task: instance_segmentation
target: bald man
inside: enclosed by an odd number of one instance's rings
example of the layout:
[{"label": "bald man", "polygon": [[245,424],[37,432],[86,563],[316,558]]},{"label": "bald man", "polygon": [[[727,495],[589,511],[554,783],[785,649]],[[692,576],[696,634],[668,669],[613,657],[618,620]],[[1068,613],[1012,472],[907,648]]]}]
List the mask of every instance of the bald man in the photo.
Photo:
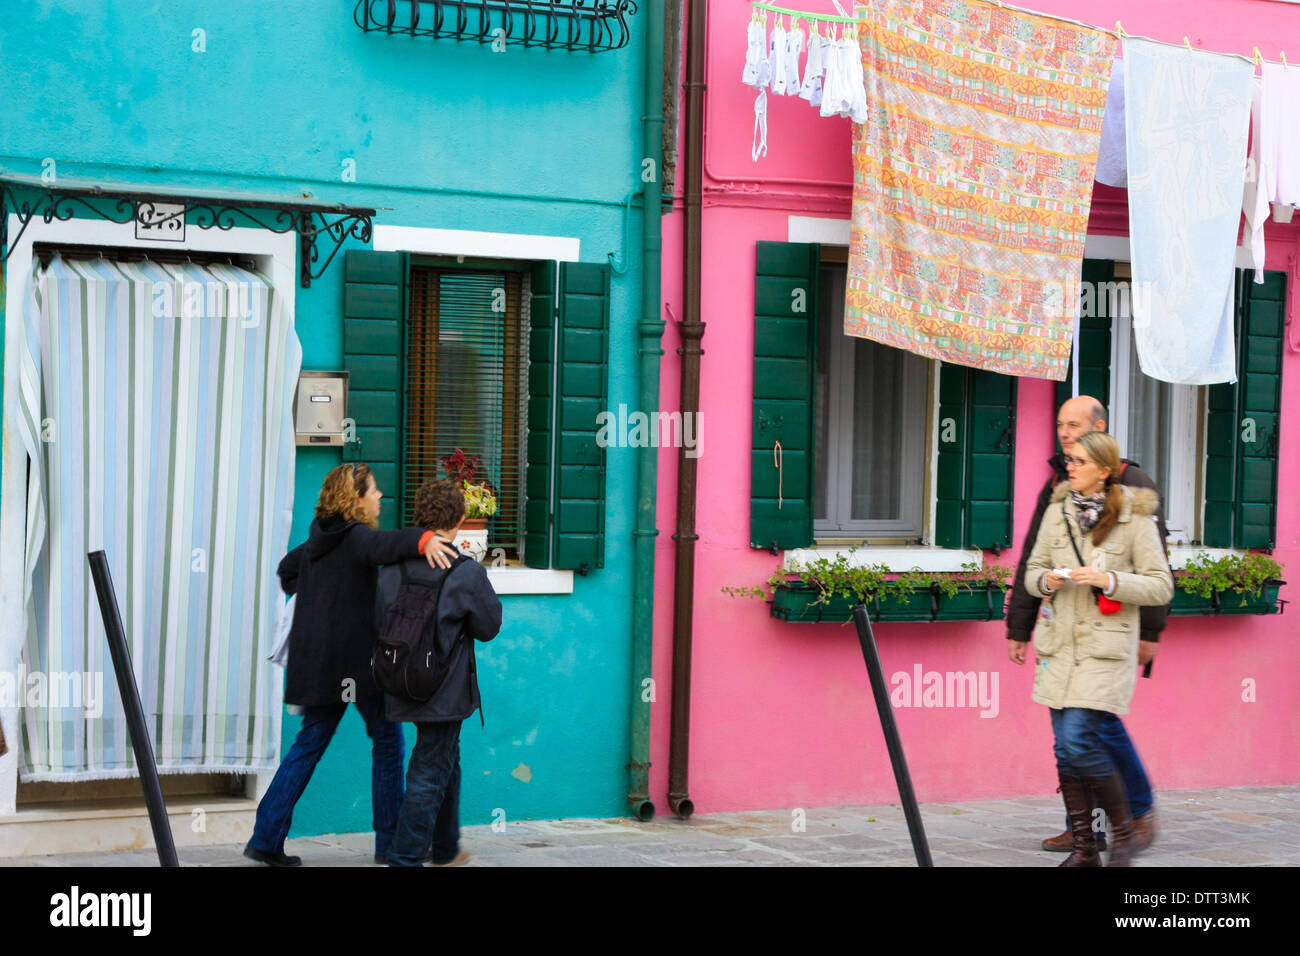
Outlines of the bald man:
[{"label": "bald man", "polygon": [[[1104,406],[1092,396],[1077,396],[1066,401],[1059,410],[1056,429],[1061,449],[1049,462],[1052,473],[1041,492],[1023,545],[1006,617],[1009,658],[1016,664],[1023,664],[1040,608],[1040,600],[1029,593],[1024,585],[1025,569],[1044,514],[1056,485],[1067,478],[1065,458],[1073,454],[1074,442],[1086,431],[1106,431],[1106,412]],[[1101,739],[1124,782],[1133,819],[1131,845],[1134,852],[1143,849],[1155,841],[1156,821],[1151,786],[1137,753],[1119,716],[1109,715],[1100,729]],[[1160,635],[1166,625],[1168,606],[1140,608],[1141,625],[1138,664],[1144,666],[1154,659]],[[1124,459],[1119,484],[1158,490],[1151,478],[1136,465]],[[1042,841],[1042,849],[1069,853],[1073,848],[1072,835],[1068,827],[1063,834]],[[1168,538],[1162,500],[1156,515],[1162,543]],[[1104,836],[1099,834],[1099,849],[1104,849]]]}]

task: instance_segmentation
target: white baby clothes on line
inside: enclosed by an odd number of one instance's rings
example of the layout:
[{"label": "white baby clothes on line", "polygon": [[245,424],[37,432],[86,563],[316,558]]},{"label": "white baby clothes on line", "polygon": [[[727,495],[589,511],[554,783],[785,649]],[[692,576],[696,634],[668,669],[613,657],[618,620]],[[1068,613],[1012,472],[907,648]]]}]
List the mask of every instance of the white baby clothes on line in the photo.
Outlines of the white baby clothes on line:
[{"label": "white baby clothes on line", "polygon": [[766,113],[767,109],[767,91],[763,88],[757,95],[754,106],[755,116],[754,135],[751,151],[751,158],[756,163],[761,156],[767,155],[767,146],[768,126]]},{"label": "white baby clothes on line", "polygon": [[1096,181],[1110,186],[1124,188],[1128,185],[1125,124],[1124,85],[1124,72],[1122,60],[1117,59],[1113,64],[1101,135],[1099,153],[1094,177]]},{"label": "white baby clothes on line", "polygon": [[788,42],[786,32],[779,22],[779,16],[772,32],[771,52],[772,75],[771,82],[771,89],[774,94],[785,95],[787,91],[788,77],[787,59],[788,55]]},{"label": "white baby clothes on line", "polygon": [[803,46],[803,31],[793,27],[787,34],[787,55],[786,59],[787,75],[786,95],[797,96],[800,90],[799,61]]},{"label": "white baby clothes on line", "polygon": [[803,81],[798,95],[809,102],[812,106],[817,107],[821,104],[822,88],[823,56],[822,58],[823,40],[817,32],[810,32],[808,40],[808,52]]},{"label": "white baby clothes on line", "polygon": [[[1259,147],[1255,172],[1258,180],[1252,224],[1252,254],[1257,267],[1255,281],[1262,283],[1263,241],[1264,222],[1269,217],[1269,203],[1300,205],[1300,124],[1295,120],[1300,108],[1300,69],[1267,63],[1263,67],[1263,76],[1258,135]],[[1257,235],[1260,249],[1257,255],[1254,250]]]},{"label": "white baby clothes on line", "polygon": [[760,77],[760,67],[765,58],[765,48],[767,36],[764,22],[757,19],[751,19],[747,31],[747,38],[746,59],[742,74],[742,82],[746,85],[757,88],[761,88]]},{"label": "white baby clothes on line", "polygon": [[821,52],[824,64],[822,97],[819,112],[822,117],[830,117],[838,114],[841,84],[841,68],[838,44],[832,35],[824,41]]},{"label": "white baby clothes on line", "polygon": [[854,123],[860,124],[866,122],[868,115],[865,88],[865,77],[862,62],[862,54],[859,42],[855,39],[844,39],[848,82],[848,109],[847,114]]}]

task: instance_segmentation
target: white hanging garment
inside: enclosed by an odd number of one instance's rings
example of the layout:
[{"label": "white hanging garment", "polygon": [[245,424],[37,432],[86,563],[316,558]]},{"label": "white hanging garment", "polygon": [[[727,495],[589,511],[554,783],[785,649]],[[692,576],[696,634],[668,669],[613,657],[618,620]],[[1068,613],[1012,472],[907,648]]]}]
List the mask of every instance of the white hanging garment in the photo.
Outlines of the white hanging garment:
[{"label": "white hanging garment", "polygon": [[803,81],[799,93],[800,97],[806,100],[815,107],[820,106],[822,98],[822,86],[823,58],[822,54],[823,42],[819,34],[814,31],[809,33],[808,42],[808,52]]},{"label": "white hanging garment", "polygon": [[[1250,219],[1252,226],[1252,255],[1256,264],[1255,282],[1262,283],[1263,235],[1264,221],[1269,217],[1269,203],[1300,205],[1300,126],[1294,119],[1300,109],[1300,69],[1267,63],[1263,67],[1263,77],[1258,128],[1259,150],[1254,170],[1257,177],[1254,215]],[[1255,252],[1256,236],[1260,249]]]},{"label": "white hanging garment", "polygon": [[786,32],[780,23],[779,15],[772,32],[771,53],[772,74],[771,83],[771,89],[774,94],[785,95],[787,91],[788,77],[787,59],[788,55],[788,42]]},{"label": "white hanging garment", "polygon": [[1248,156],[1243,194],[1243,210],[1249,233],[1252,265],[1255,270],[1255,281],[1262,283],[1265,258],[1264,223],[1268,216],[1268,204],[1264,204],[1262,210],[1257,203],[1257,196],[1261,192],[1259,175],[1261,119],[1262,79],[1252,76],[1251,121],[1250,151]]},{"label": "white hanging garment", "polygon": [[819,112],[822,117],[831,117],[839,113],[842,68],[838,41],[832,36],[825,40],[822,50],[824,65],[824,80],[821,103]]},{"label": "white hanging garment", "polygon": [[846,41],[845,53],[847,61],[848,95],[848,110],[847,114],[854,123],[865,123],[868,117],[868,110],[865,89],[865,78],[860,44],[856,38],[851,38]]},{"label": "white hanging garment", "polygon": [[787,74],[786,95],[797,96],[800,91],[799,60],[803,47],[803,32],[792,24],[792,28],[787,35],[787,55],[786,60]]},{"label": "white hanging garment", "polygon": [[1124,72],[1122,60],[1116,60],[1113,64],[1102,128],[1098,158],[1094,178],[1098,182],[1115,187],[1126,188],[1128,184],[1125,125]]},{"label": "white hanging garment", "polygon": [[755,163],[760,157],[767,155],[767,140],[768,128],[766,110],[767,112],[767,91],[764,89],[759,91],[755,101],[755,121],[751,157]]},{"label": "white hanging garment", "polygon": [[766,27],[762,20],[751,18],[747,31],[747,40],[746,59],[742,75],[742,82],[746,85],[756,88],[761,88],[760,77],[760,69],[765,57]]}]

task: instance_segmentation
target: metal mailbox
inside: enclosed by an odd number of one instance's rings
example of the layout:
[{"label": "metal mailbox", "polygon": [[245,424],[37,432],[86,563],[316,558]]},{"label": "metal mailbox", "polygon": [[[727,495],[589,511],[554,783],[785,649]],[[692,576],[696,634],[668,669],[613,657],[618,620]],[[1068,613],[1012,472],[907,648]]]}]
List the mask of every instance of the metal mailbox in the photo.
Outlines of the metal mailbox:
[{"label": "metal mailbox", "polygon": [[348,371],[301,371],[293,410],[297,445],[343,445],[345,440],[345,426],[347,419]]}]

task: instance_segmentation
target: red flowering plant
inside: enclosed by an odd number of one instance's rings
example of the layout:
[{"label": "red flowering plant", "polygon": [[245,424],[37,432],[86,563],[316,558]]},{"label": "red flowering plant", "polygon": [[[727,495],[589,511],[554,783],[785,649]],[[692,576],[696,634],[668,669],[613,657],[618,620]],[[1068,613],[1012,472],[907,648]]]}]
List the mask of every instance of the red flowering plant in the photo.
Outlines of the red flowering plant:
[{"label": "red flowering plant", "polygon": [[479,456],[468,457],[458,446],[452,454],[440,457],[440,462],[446,473],[447,477],[460,483],[465,498],[466,518],[488,518],[494,515],[497,509],[496,494],[489,482],[480,478],[476,478],[480,460]]}]

